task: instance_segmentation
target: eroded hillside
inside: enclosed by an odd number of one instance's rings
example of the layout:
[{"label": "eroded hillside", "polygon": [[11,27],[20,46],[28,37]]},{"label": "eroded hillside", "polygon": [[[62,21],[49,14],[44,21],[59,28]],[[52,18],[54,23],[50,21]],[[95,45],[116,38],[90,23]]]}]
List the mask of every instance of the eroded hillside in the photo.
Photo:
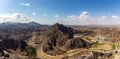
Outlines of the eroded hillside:
[{"label": "eroded hillside", "polygon": [[[29,59],[29,58],[33,59],[37,58],[46,59],[113,59],[117,58],[119,59],[119,46],[120,48],[119,41],[119,27],[105,26],[66,26],[62,24],[59,24],[57,23],[51,26],[43,25],[41,25],[37,23],[31,22],[32,23],[22,24],[18,23],[12,24],[11,23],[6,25],[4,24],[0,25],[0,52],[2,57],[15,59],[16,58],[21,58]],[[23,29],[22,27],[23,25]],[[7,51],[7,55],[6,53]],[[15,27],[12,27],[13,26]]]}]

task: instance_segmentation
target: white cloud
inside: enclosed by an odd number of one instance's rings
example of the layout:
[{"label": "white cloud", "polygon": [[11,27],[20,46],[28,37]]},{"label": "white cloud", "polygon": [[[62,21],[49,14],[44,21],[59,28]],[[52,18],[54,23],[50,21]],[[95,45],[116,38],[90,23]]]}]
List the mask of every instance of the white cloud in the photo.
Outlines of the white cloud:
[{"label": "white cloud", "polygon": [[26,6],[30,6],[30,4],[28,3],[20,3],[20,5]]},{"label": "white cloud", "polygon": [[[116,15],[110,16],[101,16],[95,17],[90,15],[89,12],[85,11],[84,11],[79,15],[71,15],[63,19],[62,18],[57,21],[57,22],[68,25],[95,25],[95,24],[100,25],[104,25],[111,24],[109,25],[114,24],[120,24],[120,16],[114,16]],[[58,17],[57,15],[56,17]]]},{"label": "white cloud", "polygon": [[85,20],[90,18],[90,16],[88,12],[86,11],[82,12],[80,15],[80,19],[84,19]]},{"label": "white cloud", "polygon": [[56,15],[53,17],[58,18],[59,18],[59,15]]},{"label": "white cloud", "polygon": [[68,18],[73,18],[77,16],[75,15],[70,15],[72,16],[68,16]]},{"label": "white cloud", "polygon": [[120,19],[120,17],[118,16],[113,15],[112,18],[113,19]]},{"label": "white cloud", "polygon": [[52,16],[54,17],[54,21],[51,22],[56,23],[60,23],[65,21],[62,19],[65,19],[58,15],[54,15],[56,16]]},{"label": "white cloud", "polygon": [[34,16],[37,14],[34,12],[31,14]]},{"label": "white cloud", "polygon": [[85,25],[86,24],[87,25],[93,23],[95,21],[90,21],[93,19],[89,14],[87,11],[82,12],[80,15],[73,15],[69,16],[66,18],[62,20],[59,20],[58,22],[69,25]]},{"label": "white cloud", "polygon": [[25,23],[23,22],[28,22],[32,20],[30,19],[25,15],[20,13],[14,13],[12,14],[4,14],[0,15],[0,20],[1,24],[3,22],[22,22]]},{"label": "white cloud", "polygon": [[107,20],[107,16],[102,16],[101,19],[105,20],[106,18]]}]

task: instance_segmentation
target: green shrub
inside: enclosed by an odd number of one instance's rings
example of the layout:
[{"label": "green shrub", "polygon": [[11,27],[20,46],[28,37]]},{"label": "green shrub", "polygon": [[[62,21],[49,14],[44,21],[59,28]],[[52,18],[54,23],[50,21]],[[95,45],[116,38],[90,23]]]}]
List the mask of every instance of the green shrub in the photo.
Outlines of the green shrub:
[{"label": "green shrub", "polygon": [[85,38],[85,39],[91,41],[89,40],[93,40],[88,37]]},{"label": "green shrub", "polygon": [[97,42],[94,42],[92,46],[97,47],[99,45],[99,41],[95,41]]},{"label": "green shrub", "polygon": [[116,47],[116,45],[115,44],[111,44],[112,48],[113,51]]},{"label": "green shrub", "polygon": [[25,50],[26,55],[32,58],[35,58],[36,56],[36,49],[32,47],[30,47]]}]

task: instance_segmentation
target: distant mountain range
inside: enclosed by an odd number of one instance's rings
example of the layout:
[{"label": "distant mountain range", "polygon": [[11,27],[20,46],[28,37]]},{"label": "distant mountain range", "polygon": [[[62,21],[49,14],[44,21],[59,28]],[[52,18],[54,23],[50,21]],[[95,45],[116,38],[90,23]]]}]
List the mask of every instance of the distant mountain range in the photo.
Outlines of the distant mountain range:
[{"label": "distant mountain range", "polygon": [[42,25],[36,22],[22,23],[10,22],[6,22],[4,23],[0,23],[0,31],[4,31],[13,32],[17,32],[21,31],[22,33],[22,29],[24,31],[28,31],[26,30],[31,31],[44,30],[48,28],[50,26],[46,25]]}]

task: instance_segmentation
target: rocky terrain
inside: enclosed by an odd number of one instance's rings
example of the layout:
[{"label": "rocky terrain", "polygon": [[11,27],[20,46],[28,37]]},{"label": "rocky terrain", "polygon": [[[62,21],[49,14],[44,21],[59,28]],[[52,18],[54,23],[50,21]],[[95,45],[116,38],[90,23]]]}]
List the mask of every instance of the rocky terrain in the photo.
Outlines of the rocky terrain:
[{"label": "rocky terrain", "polygon": [[[38,35],[34,34],[33,37],[36,37],[31,39],[33,41],[30,42],[29,40],[30,44],[32,42],[36,43],[32,45],[35,45],[37,42],[37,46],[38,44],[41,45],[42,44],[44,48],[43,47],[43,51],[47,51],[45,52],[49,51],[51,53],[48,54],[52,53],[50,51],[55,51],[54,48],[56,47],[60,48],[58,47],[62,47],[63,50],[68,50],[78,48],[86,48],[90,46],[90,43],[80,38],[73,38],[74,35],[76,31],[73,29],[65,26],[61,24],[55,23],[57,24],[55,24],[46,31],[45,31],[41,33],[39,34],[41,35]],[[57,54],[59,54],[58,52]]]},{"label": "rocky terrain", "polygon": [[35,22],[32,22],[28,23],[1,23],[0,26],[0,58],[9,58],[13,59],[17,58],[24,59],[34,59],[38,58],[43,59],[113,59],[117,58],[119,59],[119,38],[119,27],[101,26],[66,26],[62,24],[57,23],[51,26],[46,25],[42,25]]},{"label": "rocky terrain", "polygon": [[[26,23],[18,23],[8,22],[6,23],[0,23],[0,47],[2,52],[0,52],[1,53],[3,53],[3,51],[7,51],[10,55],[9,57],[12,57],[12,59],[15,57],[16,58],[22,58],[22,56],[17,56],[20,55],[24,55],[22,54],[27,52],[23,52],[28,48],[29,48],[29,46],[25,40],[29,40],[27,39],[31,38],[32,33],[35,32],[39,32],[44,31],[50,27],[47,25],[42,25],[38,23],[34,22]],[[17,51],[18,52],[21,51],[18,55]]]}]

